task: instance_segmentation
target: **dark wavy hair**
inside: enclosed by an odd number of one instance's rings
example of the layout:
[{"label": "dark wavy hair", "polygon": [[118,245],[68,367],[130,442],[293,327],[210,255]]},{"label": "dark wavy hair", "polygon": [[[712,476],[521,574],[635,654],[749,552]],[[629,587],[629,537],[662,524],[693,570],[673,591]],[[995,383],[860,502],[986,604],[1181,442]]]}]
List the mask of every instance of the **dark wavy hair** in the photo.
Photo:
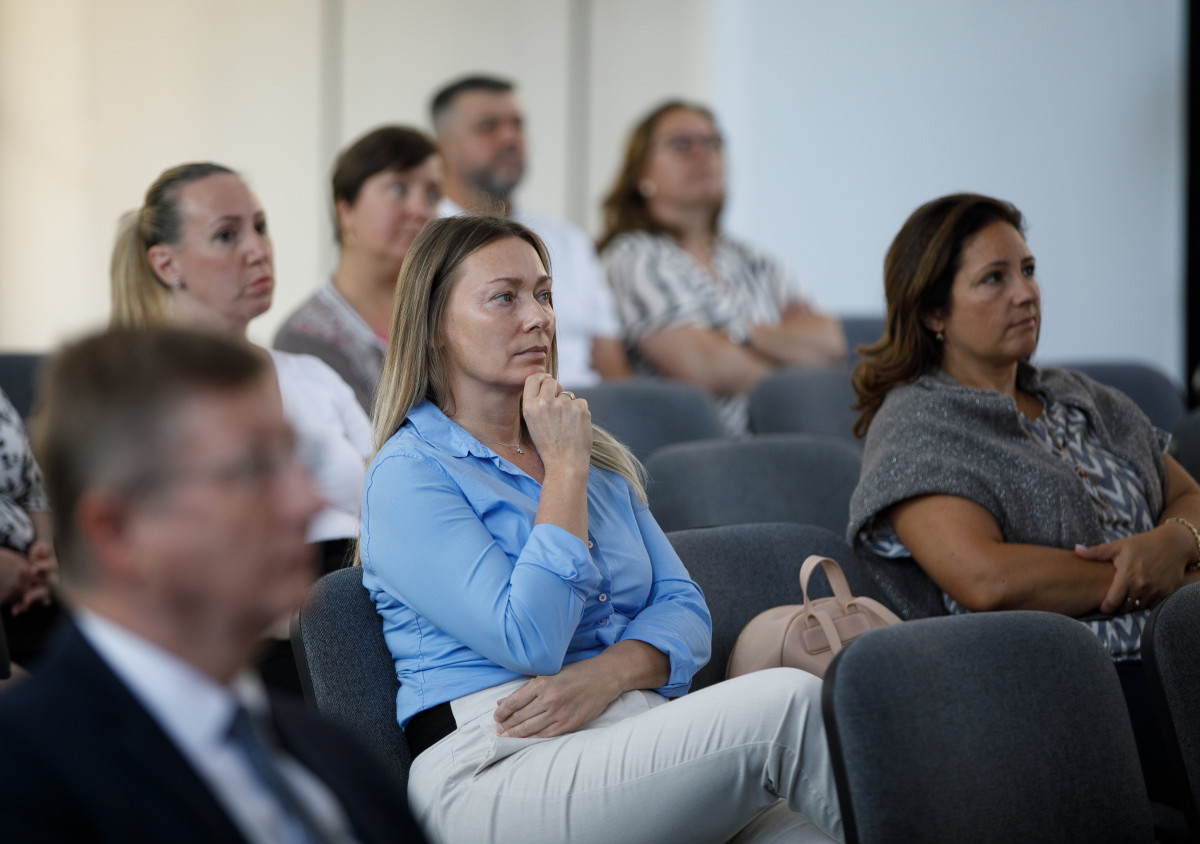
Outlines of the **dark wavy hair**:
[{"label": "dark wavy hair", "polygon": [[965,193],[945,196],[922,205],[911,214],[891,244],[884,261],[884,278],[887,312],[884,333],[876,343],[860,348],[861,358],[851,377],[858,400],[853,408],[860,412],[853,429],[856,435],[863,438],[887,393],[894,387],[916,379],[926,371],[941,366],[943,350],[933,333],[924,326],[922,317],[949,306],[951,284],[959,268],[962,249],[967,240],[993,222],[1006,222],[1024,235],[1024,222],[1021,212],[1011,203],[982,195]]}]

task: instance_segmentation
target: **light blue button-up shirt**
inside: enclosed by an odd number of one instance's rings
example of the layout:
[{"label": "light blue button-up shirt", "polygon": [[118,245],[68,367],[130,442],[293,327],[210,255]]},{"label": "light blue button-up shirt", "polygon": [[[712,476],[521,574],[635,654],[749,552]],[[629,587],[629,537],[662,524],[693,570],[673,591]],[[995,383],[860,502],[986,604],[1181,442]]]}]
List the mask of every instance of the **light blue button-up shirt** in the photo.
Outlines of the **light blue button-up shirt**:
[{"label": "light blue button-up shirt", "polygon": [[383,630],[401,685],[397,697],[397,718],[402,727],[418,711],[519,677],[557,673],[563,665],[593,657],[614,643],[629,638],[646,642],[670,657],[670,677],[660,693],[674,697],[686,692],[693,674],[708,661],[711,649],[711,619],[702,594],[648,510],[622,477],[592,466],[588,481],[589,544],[552,523],[533,525],[542,486],[470,435],[427,401],[410,411],[405,425],[383,446],[369,467],[363,495],[361,549],[364,582],[383,620]]}]

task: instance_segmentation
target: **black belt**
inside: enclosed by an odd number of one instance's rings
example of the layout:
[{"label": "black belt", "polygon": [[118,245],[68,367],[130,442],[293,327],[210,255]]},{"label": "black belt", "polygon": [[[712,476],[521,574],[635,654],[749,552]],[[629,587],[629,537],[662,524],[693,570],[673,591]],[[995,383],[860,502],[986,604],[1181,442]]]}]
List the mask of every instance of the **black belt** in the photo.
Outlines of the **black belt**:
[{"label": "black belt", "polygon": [[411,718],[404,730],[411,756],[413,761],[428,748],[456,730],[457,726],[450,703],[447,701],[420,712]]}]

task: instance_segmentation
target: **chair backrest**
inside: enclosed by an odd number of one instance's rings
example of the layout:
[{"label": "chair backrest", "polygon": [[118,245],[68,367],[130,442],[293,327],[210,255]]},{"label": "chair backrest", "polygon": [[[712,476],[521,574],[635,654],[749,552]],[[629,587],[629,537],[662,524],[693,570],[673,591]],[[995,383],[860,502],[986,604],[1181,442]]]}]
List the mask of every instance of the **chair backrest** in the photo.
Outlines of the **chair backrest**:
[{"label": "chair backrest", "polygon": [[824,679],[823,707],[847,841],[936,844],[943,842],[1152,842],[1153,820],[1125,701],[1108,653],[1084,626],[1066,616],[1038,612],[991,612],[908,622],[868,632],[849,644],[835,659]]},{"label": "chair backrest", "polygon": [[945,606],[942,591],[937,585],[911,557],[885,558],[864,549],[858,549],[857,554],[858,565],[866,577],[870,579],[885,601],[902,619],[909,620],[946,615],[948,611]]},{"label": "chair backrest", "polygon": [[[667,536],[692,577],[703,591],[712,617],[713,628],[711,660],[694,677],[691,690],[697,690],[724,679],[729,656],[741,630],[754,616],[775,606],[800,603],[804,599],[798,581],[801,564],[810,553],[829,557],[841,564],[853,593],[877,598],[869,589],[870,584],[859,573],[852,552],[840,536],[820,527],[788,523],[769,523],[725,526],[672,532]],[[829,596],[831,592],[823,573],[817,572],[810,582],[809,597]]]},{"label": "chair backrest", "polygon": [[849,501],[860,475],[861,457],[857,447],[839,438],[809,434],[776,434],[740,440],[711,440],[665,446],[645,461],[650,480],[647,492],[652,513],[664,530],[759,522],[793,522],[818,525],[840,534],[848,523]]},{"label": "chair backrest", "polygon": [[396,696],[399,686],[393,661],[382,635],[382,622],[362,582],[362,568],[352,567],[335,571],[319,579],[311,588],[290,628],[293,647],[305,697],[321,714],[345,726],[375,752],[386,769],[393,773],[403,794],[411,760],[406,740],[396,718]]},{"label": "chair backrest", "polygon": [[1188,411],[1182,389],[1161,371],[1151,366],[1131,361],[1085,361],[1080,362],[1055,363],[1055,365],[1077,370],[1104,384],[1114,387],[1122,391],[1140,407],[1154,425],[1170,432]]},{"label": "chair backrest", "polygon": [[1200,623],[1200,584],[1193,584],[1177,591],[1166,599],[1154,610],[1143,633],[1142,646],[1143,665],[1148,675],[1151,694],[1156,700],[1159,720],[1165,734],[1168,754],[1175,769],[1175,780],[1181,784],[1184,810],[1192,841],[1200,840]]},{"label": "chair backrest", "polygon": [[649,378],[637,378],[621,381],[611,381],[572,390],[576,395],[587,400],[593,422],[605,429],[630,448],[642,462],[656,449],[669,444],[693,440],[722,437],[724,433],[712,398],[704,391],[691,385],[667,379]]},{"label": "chair backrest", "polygon": [[797,367],[776,372],[762,379],[751,392],[749,399],[750,428],[756,433],[806,432],[838,436],[858,444],[851,429],[857,414],[851,409],[856,400],[848,366],[832,367]]},{"label": "chair backrest", "polygon": [[857,316],[844,316],[840,318],[847,342],[848,349],[852,354],[858,346],[872,344],[879,340],[883,333],[885,325],[885,316],[859,315]]},{"label": "chair backrest", "polygon": [[1,353],[0,358],[0,385],[17,411],[23,419],[28,419],[34,403],[37,379],[37,371],[46,356],[36,353]]},{"label": "chair backrest", "polygon": [[1182,418],[1174,428],[1172,432],[1172,440],[1169,447],[1169,453],[1195,478],[1200,478],[1200,409],[1195,409]]}]

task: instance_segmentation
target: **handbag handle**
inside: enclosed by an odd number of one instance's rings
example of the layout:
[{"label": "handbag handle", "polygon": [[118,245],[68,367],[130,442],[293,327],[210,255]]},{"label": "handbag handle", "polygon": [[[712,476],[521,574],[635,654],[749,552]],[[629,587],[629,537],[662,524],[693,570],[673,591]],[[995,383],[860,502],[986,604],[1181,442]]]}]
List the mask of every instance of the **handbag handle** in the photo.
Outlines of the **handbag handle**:
[{"label": "handbag handle", "polygon": [[829,558],[818,555],[809,555],[803,563],[800,571],[799,580],[803,595],[803,603],[806,613],[812,613],[812,608],[808,593],[808,584],[812,574],[818,566],[822,567],[830,584],[834,596],[844,612],[854,598],[844,574],[837,562]]}]

